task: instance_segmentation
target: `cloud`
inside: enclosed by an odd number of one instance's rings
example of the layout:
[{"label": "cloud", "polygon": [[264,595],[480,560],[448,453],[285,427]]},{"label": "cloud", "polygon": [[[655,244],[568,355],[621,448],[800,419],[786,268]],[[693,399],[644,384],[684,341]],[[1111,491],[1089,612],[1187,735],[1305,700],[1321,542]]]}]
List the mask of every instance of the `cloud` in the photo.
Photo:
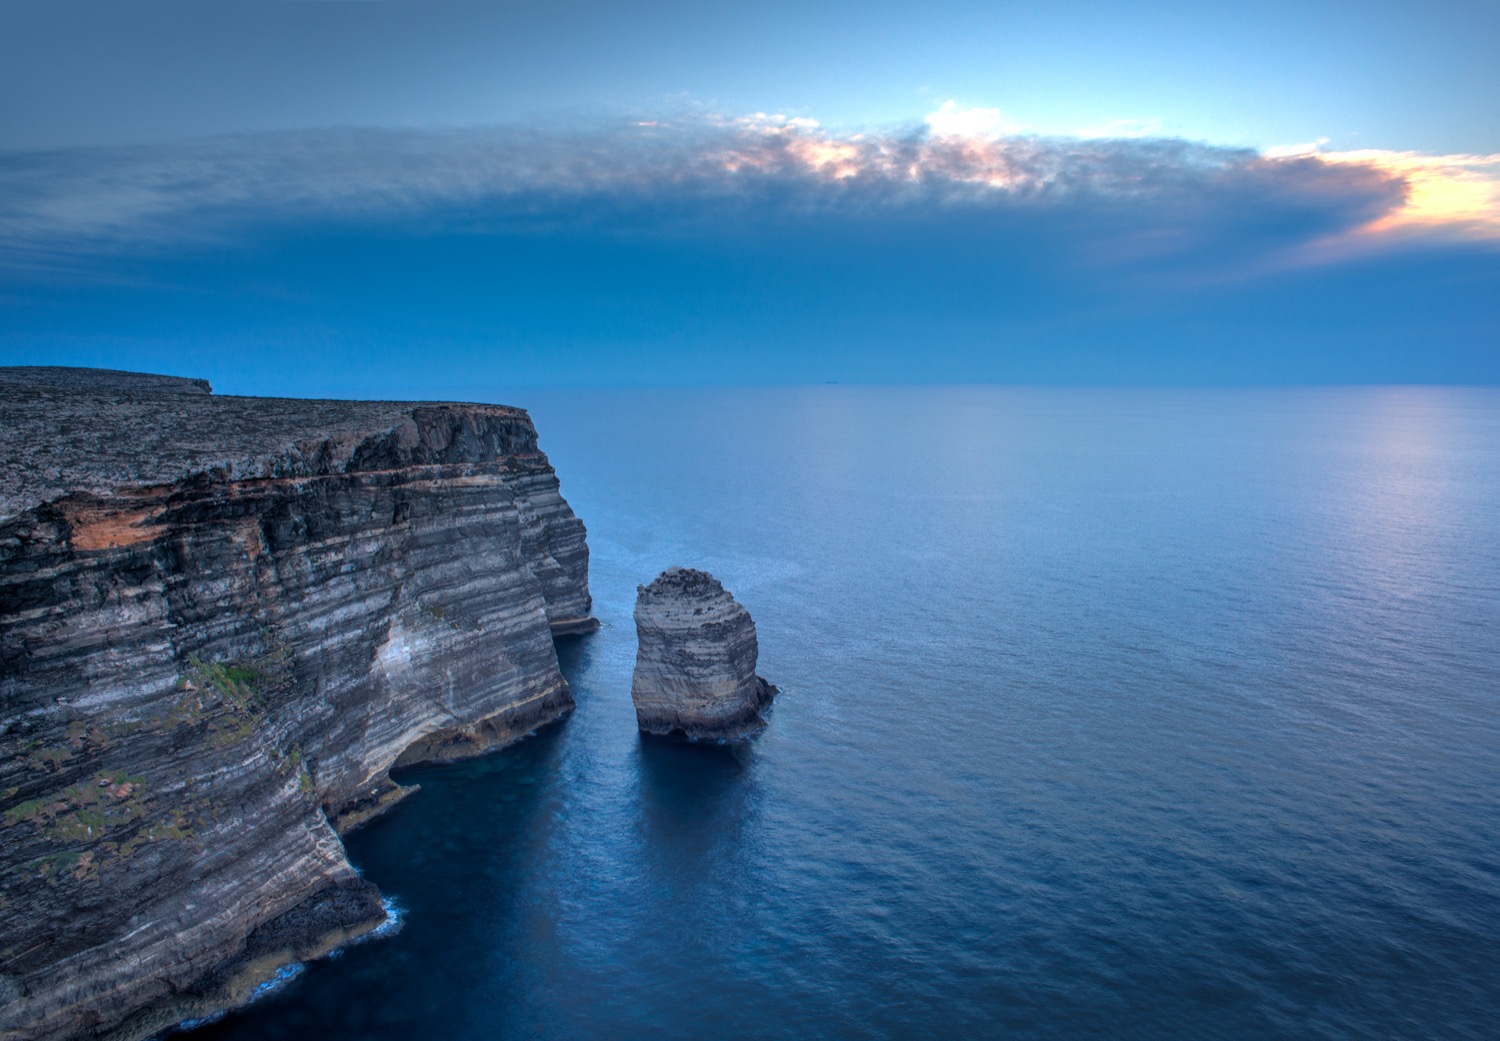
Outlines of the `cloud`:
[{"label": "cloud", "polygon": [[933,112],[928,114],[924,120],[934,136],[941,138],[993,139],[1019,133],[1024,129],[1021,125],[1005,117],[999,109],[978,107],[960,108],[955,101],[950,99]]},{"label": "cloud", "polygon": [[917,125],[859,134],[836,134],[809,118],[760,113],[738,118],[645,119],[579,128],[498,127],[437,131],[355,129],[225,136],[159,146],[0,154],[0,263],[14,274],[195,246],[312,221],[440,227],[498,234],[562,228],[643,235],[758,227],[814,219],[883,224],[960,219],[1004,227],[1044,225],[1101,264],[1197,263],[1211,251],[1220,263],[1276,252],[1311,257],[1317,244],[1435,233],[1484,240],[1500,238],[1500,157],[1378,152],[1322,153],[1317,146],[1262,153],[1159,137],[1061,138],[1019,134],[997,109],[961,109],[950,100]]},{"label": "cloud", "polygon": [[1322,152],[1317,157],[1325,163],[1358,165],[1399,177],[1409,189],[1404,205],[1362,229],[1367,234],[1411,235],[1417,233],[1434,233],[1457,237],[1500,241],[1500,154],[1486,155],[1463,154],[1434,156],[1419,153],[1373,150]]},{"label": "cloud", "polygon": [[1262,151],[1262,155],[1272,159],[1314,156],[1318,154],[1322,145],[1327,144],[1328,138],[1322,137],[1317,140],[1289,145],[1275,146]]},{"label": "cloud", "polygon": [[1497,380],[1493,166],[1491,158],[1323,152],[1317,143],[1268,154],[1164,137],[1063,138],[1001,132],[939,133],[928,123],[841,134],[805,116],[757,113],[742,117],[642,118],[586,126],[496,127],[441,131],[348,130],[227,136],[149,147],[0,154],[0,352],[14,358],[199,372],[200,359],[269,359],[267,390],[311,366],[338,373],[409,371],[413,356],[433,354],[458,369],[547,383],[581,372],[604,382],[867,379],[1154,381]]}]

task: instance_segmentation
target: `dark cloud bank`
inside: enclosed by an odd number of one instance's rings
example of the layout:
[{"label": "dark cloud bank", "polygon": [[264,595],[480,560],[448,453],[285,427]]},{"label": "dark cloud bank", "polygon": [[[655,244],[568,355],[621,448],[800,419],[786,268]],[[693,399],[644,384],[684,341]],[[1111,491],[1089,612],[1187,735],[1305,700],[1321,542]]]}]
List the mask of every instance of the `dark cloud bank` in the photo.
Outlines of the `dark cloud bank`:
[{"label": "dark cloud bank", "polygon": [[1358,230],[1402,206],[1407,184],[1371,166],[1279,159],[1173,140],[955,139],[916,129],[848,139],[787,120],[756,118],[582,130],[344,131],[224,137],[170,146],[0,155],[0,347],[16,360],[153,365],[206,373],[243,390],[358,393],[427,392],[395,378],[414,357],[433,357],[485,384],[866,380],[889,381],[1196,382],[1497,381],[1500,263],[1493,246],[1438,239],[1384,243]]}]

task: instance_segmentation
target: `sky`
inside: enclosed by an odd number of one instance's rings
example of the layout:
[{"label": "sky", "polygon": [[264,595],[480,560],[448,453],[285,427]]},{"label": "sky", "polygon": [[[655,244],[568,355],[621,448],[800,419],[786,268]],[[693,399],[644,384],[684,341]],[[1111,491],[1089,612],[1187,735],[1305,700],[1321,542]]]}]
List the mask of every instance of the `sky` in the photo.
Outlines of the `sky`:
[{"label": "sky", "polygon": [[207,376],[220,392],[391,397],[491,397],[532,386],[761,383],[1322,384],[1327,383],[1500,383],[1500,2],[1048,3],[494,3],[387,0],[0,0],[0,364],[96,365]]}]

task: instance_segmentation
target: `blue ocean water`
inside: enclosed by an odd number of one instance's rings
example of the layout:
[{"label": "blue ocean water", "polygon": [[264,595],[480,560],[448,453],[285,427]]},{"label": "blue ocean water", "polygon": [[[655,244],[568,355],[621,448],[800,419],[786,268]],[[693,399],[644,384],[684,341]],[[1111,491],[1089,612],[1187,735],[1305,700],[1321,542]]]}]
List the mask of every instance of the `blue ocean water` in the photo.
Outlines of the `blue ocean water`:
[{"label": "blue ocean water", "polygon": [[[410,772],[422,791],[347,842],[355,862],[404,909],[401,931],[309,967],[278,994],[193,1034],[204,1039],[999,1038],[1030,1039],[1491,1039],[1500,1035],[1500,391],[1451,389],[1089,390],[828,387],[766,390],[569,392],[527,399],[570,500],[589,526],[599,633],[560,648],[580,706],[569,720],[482,761]],[[754,614],[763,673],[784,690],[759,741],[736,749],[641,741],[629,700],[635,587],[673,563],[711,569]]]}]

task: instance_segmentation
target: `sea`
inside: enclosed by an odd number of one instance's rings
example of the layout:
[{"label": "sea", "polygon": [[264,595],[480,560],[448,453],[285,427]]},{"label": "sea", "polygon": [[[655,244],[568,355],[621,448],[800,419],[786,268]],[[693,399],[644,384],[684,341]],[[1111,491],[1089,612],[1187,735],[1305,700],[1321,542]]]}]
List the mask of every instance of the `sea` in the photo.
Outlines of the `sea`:
[{"label": "sea", "polygon": [[[1500,1038],[1500,388],[1092,389],[828,386],[791,388],[549,391],[510,396],[532,411],[567,498],[588,526],[598,633],[561,642],[558,655],[579,704],[571,717],[487,758],[399,774],[422,790],[346,841],[353,862],[394,901],[401,928],[308,966],[250,1006],[186,1035],[202,1041],[480,1039],[1047,1039],[1051,1041],[1328,1041]],[[673,564],[709,569],[750,610],[759,632],[760,673],[782,689],[759,739],[731,747],[641,738],[630,701],[636,589]]]}]

